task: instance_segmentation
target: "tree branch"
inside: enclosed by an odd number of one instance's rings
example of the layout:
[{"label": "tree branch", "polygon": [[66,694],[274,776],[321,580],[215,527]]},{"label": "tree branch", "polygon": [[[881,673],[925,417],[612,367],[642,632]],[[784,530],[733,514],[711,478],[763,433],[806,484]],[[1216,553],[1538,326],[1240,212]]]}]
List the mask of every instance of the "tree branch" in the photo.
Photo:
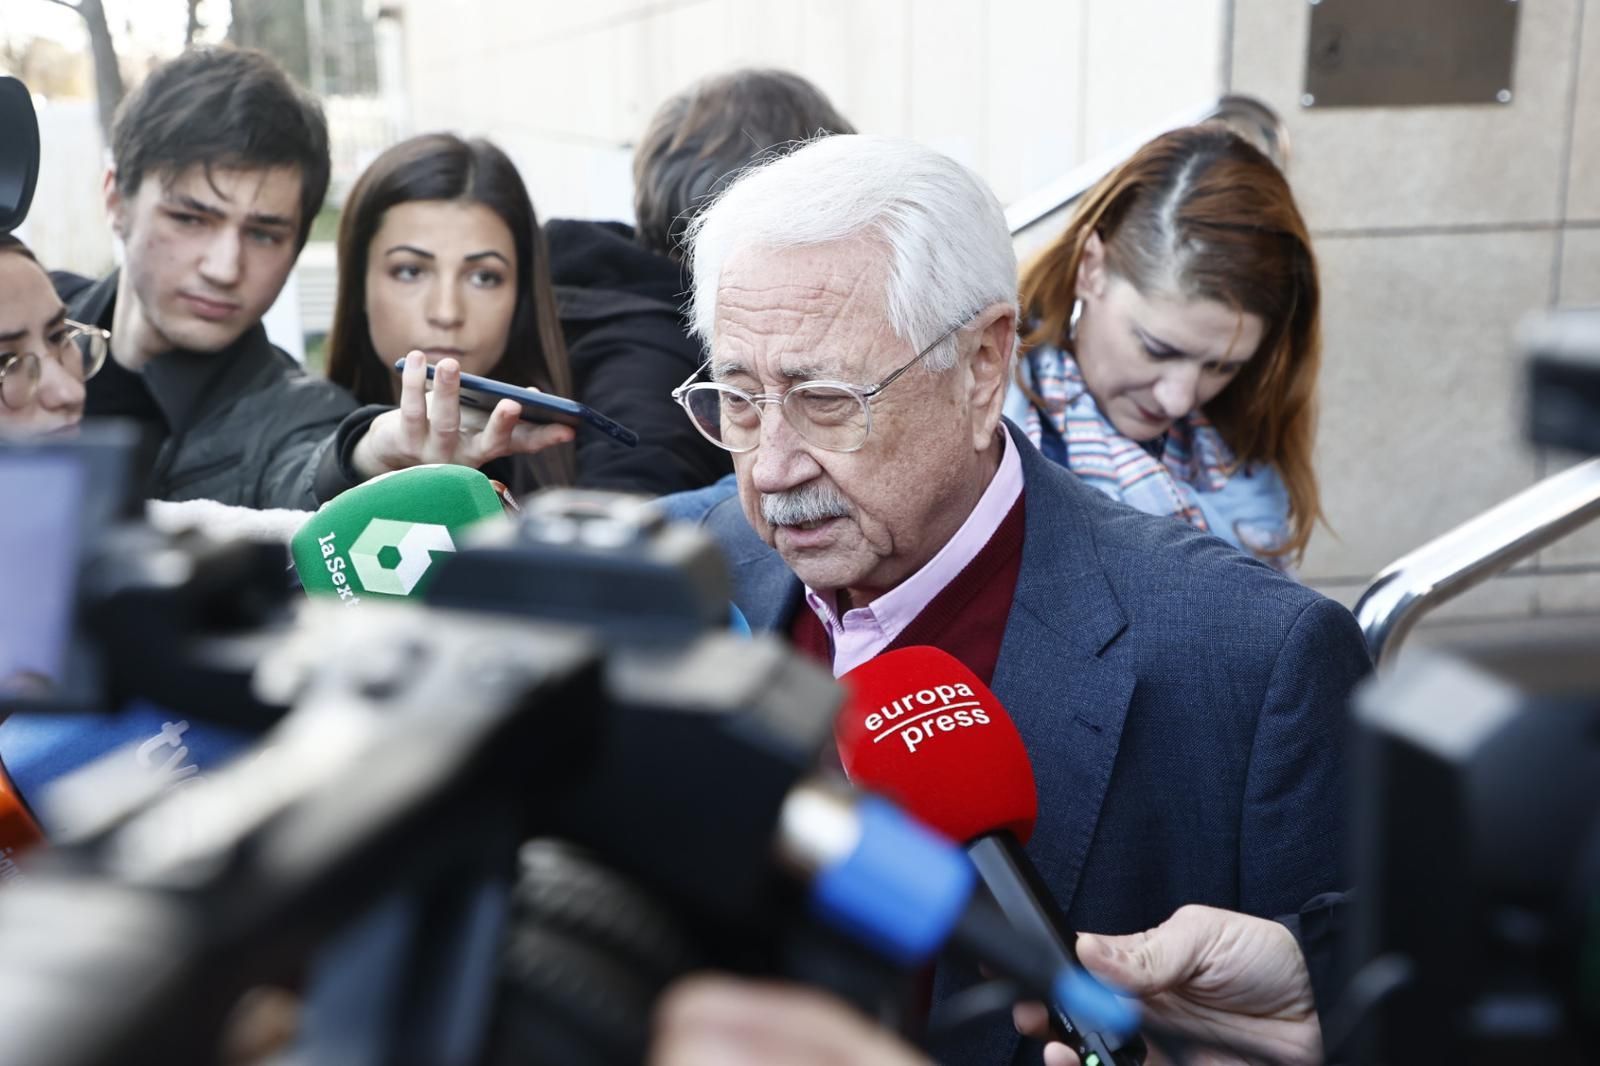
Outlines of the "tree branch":
[{"label": "tree branch", "polygon": [[77,4],[70,2],[70,0],[45,0],[49,3],[54,3],[80,13],[81,11]]},{"label": "tree branch", "polygon": [[190,47],[194,42],[197,33],[206,27],[198,19],[198,10],[201,0],[187,0],[187,20],[185,34],[185,48]]}]

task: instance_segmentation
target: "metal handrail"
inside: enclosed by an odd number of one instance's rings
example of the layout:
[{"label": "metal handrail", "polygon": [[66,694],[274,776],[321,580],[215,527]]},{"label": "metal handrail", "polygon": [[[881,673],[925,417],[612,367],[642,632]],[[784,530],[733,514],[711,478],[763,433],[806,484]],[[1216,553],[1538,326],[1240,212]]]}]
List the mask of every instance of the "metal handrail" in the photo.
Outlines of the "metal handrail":
[{"label": "metal handrail", "polygon": [[1017,201],[1006,209],[1006,219],[1013,237],[1020,235],[1074,202],[1098,181],[1150,139],[1170,130],[1207,121],[1222,121],[1233,127],[1265,153],[1281,169],[1286,169],[1290,153],[1289,133],[1278,114],[1268,105],[1252,97],[1237,95],[1224,95],[1215,101],[1171,115],[1161,123],[1074,168],[1056,180]]},{"label": "metal handrail", "polygon": [[1397,560],[1380,572],[1358,602],[1354,611],[1375,661],[1380,665],[1392,660],[1402,642],[1421,616],[1480,584],[1600,516],[1600,459],[1592,459],[1545,479]]}]

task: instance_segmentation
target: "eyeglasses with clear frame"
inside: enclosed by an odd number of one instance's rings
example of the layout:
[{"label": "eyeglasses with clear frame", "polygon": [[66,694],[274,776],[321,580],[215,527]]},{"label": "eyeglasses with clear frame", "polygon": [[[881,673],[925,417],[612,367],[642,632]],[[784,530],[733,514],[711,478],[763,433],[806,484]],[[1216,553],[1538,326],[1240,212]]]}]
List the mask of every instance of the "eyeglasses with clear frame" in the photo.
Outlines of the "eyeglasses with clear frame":
[{"label": "eyeglasses with clear frame", "polygon": [[[110,347],[110,332],[66,319],[46,340],[52,358],[56,359],[67,373],[81,382],[89,381],[103,366]],[[42,373],[40,356],[32,352],[0,354],[0,405],[13,410],[23,410],[33,401]]]},{"label": "eyeglasses with clear frame", "polygon": [[971,321],[970,316],[953,326],[878,383],[866,386],[831,380],[802,381],[781,393],[752,394],[736,387],[715,381],[695,382],[710,364],[709,360],[671,393],[700,433],[717,446],[734,453],[748,452],[759,446],[763,405],[778,404],[787,423],[806,441],[825,450],[843,453],[858,451],[865,443],[871,430],[871,402],[902,375]]}]

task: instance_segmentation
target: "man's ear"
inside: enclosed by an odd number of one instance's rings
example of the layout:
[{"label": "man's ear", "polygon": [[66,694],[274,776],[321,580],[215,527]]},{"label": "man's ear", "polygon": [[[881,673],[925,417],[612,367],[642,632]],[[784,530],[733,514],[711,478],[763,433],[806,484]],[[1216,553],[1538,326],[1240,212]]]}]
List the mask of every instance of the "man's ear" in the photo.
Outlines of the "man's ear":
[{"label": "man's ear", "polygon": [[980,451],[988,448],[999,423],[1010,378],[1017,337],[1017,310],[1015,304],[995,303],[978,314],[969,328],[977,333],[977,344],[967,362],[973,427],[973,447]]},{"label": "man's ear", "polygon": [[1080,259],[1075,286],[1077,297],[1091,299],[1103,297],[1108,279],[1105,248],[1102,240],[1097,232],[1091,232],[1085,243],[1083,252]]},{"label": "man's ear", "polygon": [[113,231],[119,239],[126,240],[126,216],[130,206],[118,187],[115,165],[107,167],[103,179],[103,199],[108,220]]}]

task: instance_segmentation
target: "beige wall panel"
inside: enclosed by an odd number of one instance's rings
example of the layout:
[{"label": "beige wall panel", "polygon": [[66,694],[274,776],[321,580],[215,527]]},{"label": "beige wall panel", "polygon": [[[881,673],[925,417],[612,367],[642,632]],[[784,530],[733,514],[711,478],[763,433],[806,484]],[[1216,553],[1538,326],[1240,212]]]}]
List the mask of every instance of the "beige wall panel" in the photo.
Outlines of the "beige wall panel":
[{"label": "beige wall panel", "polygon": [[1547,301],[1554,233],[1510,233],[1319,239],[1317,243],[1324,285],[1322,403],[1317,459],[1325,509],[1337,535],[1318,530],[1303,568],[1308,580],[1364,577],[1534,481],[1535,466],[1531,451],[1521,441],[1521,397],[1511,338],[1519,315]]},{"label": "beige wall panel", "polygon": [[617,54],[588,74],[596,83],[609,80],[617,85],[611,125],[601,132],[614,143],[632,143],[658,105],[671,95],[709,73],[740,65],[732,61],[731,29],[725,2],[717,0],[690,7],[669,9],[624,21],[617,27]]},{"label": "beige wall panel", "polygon": [[1583,13],[1583,28],[1576,93],[1576,107],[1573,119],[1573,151],[1569,178],[1566,210],[1569,220],[1600,221],[1600,2],[1589,0]]},{"label": "beige wall panel", "polygon": [[1084,85],[1091,72],[1084,57],[1087,4],[1098,4],[1100,90],[1097,136],[1117,141],[1134,131],[1116,128],[1124,120],[1142,125],[1216,93],[1223,0],[1203,0],[1175,11],[1158,0],[1136,0],[1131,15],[1109,0],[690,0],[679,3],[611,2],[556,10],[545,0],[407,0],[404,19],[409,100],[415,129],[456,128],[488,133],[521,157],[571,152],[573,159],[540,159],[532,165],[551,202],[564,207],[596,165],[609,174],[609,150],[632,143],[660,100],[701,75],[741,65],[775,65],[795,70],[816,82],[863,131],[918,138],[975,167],[1007,203],[1045,184],[1079,163],[1086,136]]},{"label": "beige wall panel", "polygon": [[912,18],[911,0],[812,0],[805,4],[801,73],[817,82],[862,131],[905,137],[910,133],[910,26]]},{"label": "beige wall panel", "polygon": [[1301,0],[1234,0],[1232,91],[1258,95],[1287,118],[1294,144],[1293,175],[1311,226],[1322,230],[1558,221],[1559,174],[1566,135],[1580,0],[1547,0],[1522,4],[1515,61],[1513,104],[1444,107],[1303,109],[1299,106],[1310,8]]},{"label": "beige wall panel", "polygon": [[1560,284],[1558,292],[1558,303],[1563,306],[1600,306],[1600,226],[1568,226],[1563,233]]},{"label": "beige wall panel", "polygon": [[[1534,572],[1530,565],[1507,573],[1446,603],[1424,616],[1405,643],[1409,647],[1413,641],[1421,642],[1420,632],[1438,627],[1452,627],[1467,624],[1525,618],[1534,612],[1540,596],[1551,579]],[[1371,583],[1364,581],[1355,583],[1312,584],[1317,590],[1353,610]]]},{"label": "beige wall panel", "polygon": [[620,146],[580,145],[530,134],[519,137],[500,138],[522,174],[541,220],[565,217],[632,220],[631,150]]},{"label": "beige wall panel", "polygon": [[1553,575],[1541,575],[1538,587],[1538,609],[1541,614],[1556,615],[1591,615],[1600,614],[1600,571],[1590,571]]},{"label": "beige wall panel", "polygon": [[1425,626],[1416,632],[1407,648],[1436,649],[1447,654],[1461,645],[1481,645],[1485,642],[1507,641],[1545,643],[1555,642],[1570,643],[1576,636],[1593,636],[1598,632],[1593,618],[1575,622],[1570,616],[1553,615],[1493,623],[1482,623],[1474,625],[1447,625]]},{"label": "beige wall panel", "polygon": [[[467,90],[465,72],[478,71],[491,78],[499,75],[498,62],[490,57],[483,22],[452,15],[451,6],[441,0],[408,0],[403,15],[405,70],[413,131],[423,131],[460,127],[459,115],[465,101],[480,96],[485,109],[493,111],[495,91],[472,93]],[[527,44],[514,26],[506,28],[507,45]]]},{"label": "beige wall panel", "polygon": [[729,55],[725,63],[717,56],[702,56],[701,61],[709,71],[744,66],[778,67],[805,73],[802,68],[804,57],[804,31],[811,5],[804,3],[757,3],[750,0],[720,0],[726,27],[726,39]]},{"label": "beige wall panel", "polygon": [[[575,3],[564,0],[477,0],[483,7],[482,17],[495,19],[495,26],[520,28],[529,43],[553,42],[610,28],[647,17],[689,8],[713,6],[721,0],[587,0]],[[446,1],[446,6],[460,12],[461,5]]]},{"label": "beige wall panel", "polygon": [[95,106],[91,101],[52,101],[38,108],[41,154],[35,195],[27,220],[19,234],[47,267],[97,277],[114,266],[112,236],[104,208],[103,182],[105,163]]},{"label": "beige wall panel", "polygon": [[1534,613],[1544,578],[1534,573],[1530,564],[1481,585],[1444,604],[1426,616],[1418,627],[1456,626],[1466,623],[1525,618]]},{"label": "beige wall panel", "polygon": [[1082,11],[1087,0],[1066,0],[1042,4],[1035,0],[989,0],[987,7],[987,88],[984,101],[984,157],[980,171],[988,178],[1003,203],[1008,203],[1049,183],[1079,163],[1082,134]]},{"label": "beige wall panel", "polygon": [[1336,583],[1309,581],[1310,586],[1322,594],[1353,610],[1357,602],[1368,586],[1368,582],[1340,582]]},{"label": "beige wall panel", "polygon": [[564,137],[581,144],[620,143],[632,135],[633,127],[627,104],[639,93],[639,85],[654,71],[654,62],[640,62],[642,24],[635,22],[536,44],[523,49],[506,48],[495,65],[502,80],[502,91],[496,106],[496,126],[552,137]]},{"label": "beige wall panel", "polygon": [[1134,131],[1142,130],[1220,94],[1225,21],[1224,0],[1088,0],[1086,56],[1085,157],[1116,147]]},{"label": "beige wall panel", "polygon": [[909,42],[908,136],[945,153],[974,170],[983,166],[985,104],[991,87],[988,65],[986,5],[978,0],[917,0],[907,27]]}]

